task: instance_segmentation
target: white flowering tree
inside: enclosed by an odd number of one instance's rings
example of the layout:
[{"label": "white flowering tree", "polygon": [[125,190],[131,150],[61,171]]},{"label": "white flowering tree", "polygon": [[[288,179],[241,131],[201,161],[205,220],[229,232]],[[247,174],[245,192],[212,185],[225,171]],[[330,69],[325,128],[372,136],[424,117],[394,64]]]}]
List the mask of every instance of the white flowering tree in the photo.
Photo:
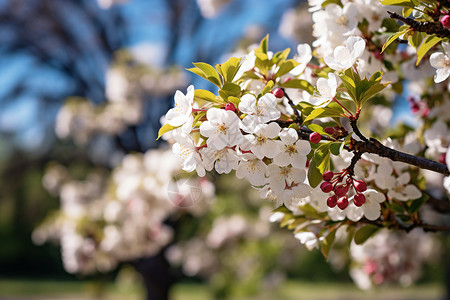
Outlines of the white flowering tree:
[{"label": "white flowering tree", "polygon": [[[450,128],[449,69],[450,5],[445,1],[403,1],[392,0],[322,1],[309,1],[315,37],[312,48],[307,44],[300,44],[293,58],[289,58],[290,49],[274,53],[270,51],[267,36],[244,57],[234,57],[214,66],[199,62],[187,70],[216,85],[217,93],[189,86],[186,95],[179,92],[175,95],[175,107],[168,112],[159,133],[173,140],[173,150],[183,161],[183,170],[197,172],[200,177],[214,169],[219,173],[228,173],[234,170],[239,179],[246,178],[253,187],[259,190],[260,196],[275,203],[274,218],[279,220],[282,226],[294,231],[295,236],[310,249],[317,248],[327,257],[335,241],[345,239],[356,248],[378,234],[385,234],[384,228],[406,233],[418,229],[427,232],[450,230],[443,221],[444,215],[450,213],[448,198],[450,191]],[[411,126],[397,126],[389,120],[402,112],[392,112],[394,100],[404,98],[410,103]],[[389,279],[380,269],[387,266],[365,259],[367,280],[360,286],[367,287],[372,283],[378,284]],[[444,214],[430,217],[429,208]],[[369,256],[367,248],[358,248],[359,252]]]}]

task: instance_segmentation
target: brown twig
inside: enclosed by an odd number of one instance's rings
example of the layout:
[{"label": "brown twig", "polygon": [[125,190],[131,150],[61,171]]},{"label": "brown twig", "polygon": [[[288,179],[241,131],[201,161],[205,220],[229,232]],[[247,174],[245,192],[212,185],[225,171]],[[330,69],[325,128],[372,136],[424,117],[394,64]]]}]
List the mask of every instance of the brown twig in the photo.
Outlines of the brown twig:
[{"label": "brown twig", "polygon": [[428,34],[433,34],[439,37],[446,38],[450,38],[450,31],[443,27],[441,23],[439,22],[419,22],[411,18],[405,18],[394,12],[387,11],[391,18],[398,20],[408,25],[415,30],[420,32],[424,32]]}]

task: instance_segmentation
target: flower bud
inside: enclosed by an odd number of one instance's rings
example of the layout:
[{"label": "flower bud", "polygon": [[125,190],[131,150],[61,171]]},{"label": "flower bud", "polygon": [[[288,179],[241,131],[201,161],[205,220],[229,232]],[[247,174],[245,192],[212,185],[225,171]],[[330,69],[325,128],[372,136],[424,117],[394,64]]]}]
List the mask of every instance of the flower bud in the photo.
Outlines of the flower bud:
[{"label": "flower bud", "polygon": [[337,200],[337,205],[341,210],[345,210],[343,209],[347,208],[348,204],[348,199],[347,197],[343,197]]},{"label": "flower bud", "polygon": [[353,199],[354,204],[358,207],[359,207],[365,203],[366,201],[366,199],[364,195],[362,194],[356,194]]},{"label": "flower bud", "polygon": [[284,91],[280,88],[276,88],[276,89],[272,91],[272,92],[276,98],[280,98],[284,97]]},{"label": "flower bud", "polygon": [[334,176],[334,173],[331,171],[326,171],[324,172],[322,177],[324,181],[331,181]]},{"label": "flower bud", "polygon": [[449,29],[450,29],[450,15],[445,15],[441,18],[440,22],[444,28]]},{"label": "flower bud", "polygon": [[337,131],[332,127],[328,127],[324,128],[324,130],[326,133],[331,135],[335,133]]},{"label": "flower bud", "polygon": [[326,181],[324,182],[320,185],[321,190],[325,193],[328,193],[332,191],[333,189],[333,185],[329,182]]},{"label": "flower bud", "polygon": [[229,110],[235,112],[236,110],[235,105],[232,103],[230,102],[226,104],[225,109],[225,110]]},{"label": "flower bud", "polygon": [[328,207],[332,208],[336,206],[338,199],[336,195],[334,195],[332,196],[327,199],[327,203]]},{"label": "flower bud", "polygon": [[348,190],[345,186],[341,185],[340,185],[336,187],[334,191],[337,196],[340,197],[344,196],[347,192]]},{"label": "flower bud", "polygon": [[318,132],[314,132],[310,134],[309,138],[310,142],[316,144],[320,142],[321,140],[321,136]]},{"label": "flower bud", "polygon": [[365,182],[361,180],[356,180],[354,184],[355,188],[358,192],[363,192],[367,190],[367,186]]}]

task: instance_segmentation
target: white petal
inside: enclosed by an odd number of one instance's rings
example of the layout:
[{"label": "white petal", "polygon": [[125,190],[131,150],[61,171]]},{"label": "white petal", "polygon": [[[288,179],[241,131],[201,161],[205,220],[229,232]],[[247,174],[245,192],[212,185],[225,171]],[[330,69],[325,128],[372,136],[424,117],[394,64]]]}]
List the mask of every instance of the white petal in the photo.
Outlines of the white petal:
[{"label": "white petal", "polygon": [[404,190],[403,192],[408,195],[409,199],[413,200],[421,197],[422,195],[421,191],[415,186],[413,185],[407,185]]},{"label": "white petal", "polygon": [[241,101],[238,106],[239,110],[244,113],[247,114],[254,114],[256,109],[256,99],[254,95],[250,94],[247,94],[241,97]]}]

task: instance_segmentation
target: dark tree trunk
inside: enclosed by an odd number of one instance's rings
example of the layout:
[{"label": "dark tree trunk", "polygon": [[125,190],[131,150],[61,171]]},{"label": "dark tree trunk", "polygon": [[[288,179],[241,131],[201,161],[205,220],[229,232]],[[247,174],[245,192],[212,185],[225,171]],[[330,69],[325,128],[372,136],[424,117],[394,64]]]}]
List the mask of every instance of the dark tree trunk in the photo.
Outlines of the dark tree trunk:
[{"label": "dark tree trunk", "polygon": [[146,290],[147,295],[146,296],[146,300],[169,300],[169,292],[171,287],[175,282],[177,277],[171,269],[169,264],[165,258],[163,252],[161,252],[156,255],[151,257],[145,258],[140,259],[132,263],[137,271],[141,274]]}]

